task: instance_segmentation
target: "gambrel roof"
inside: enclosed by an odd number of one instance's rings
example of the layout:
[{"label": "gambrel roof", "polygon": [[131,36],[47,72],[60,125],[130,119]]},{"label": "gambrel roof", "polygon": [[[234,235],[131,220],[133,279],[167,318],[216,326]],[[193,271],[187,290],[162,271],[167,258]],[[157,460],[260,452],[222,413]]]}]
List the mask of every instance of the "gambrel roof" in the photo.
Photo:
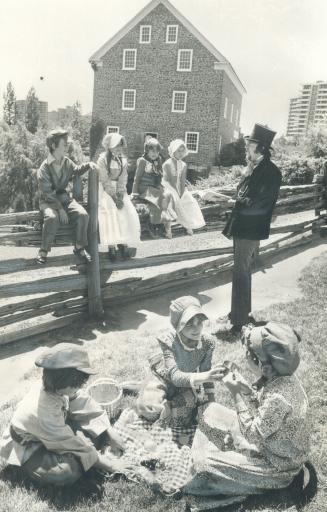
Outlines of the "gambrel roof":
[{"label": "gambrel roof", "polygon": [[237,89],[242,94],[246,91],[235,71],[229,62],[208,40],[204,35],[200,33],[196,27],[186,18],[167,0],[153,0],[148,4],[97,51],[93,54],[89,60],[90,64],[99,64],[106,53],[127,34],[132,29],[139,23],[154,9],[160,4],[164,5],[187,30],[203,44],[203,46],[218,60],[215,64],[215,69],[219,70],[220,69],[225,71]]}]

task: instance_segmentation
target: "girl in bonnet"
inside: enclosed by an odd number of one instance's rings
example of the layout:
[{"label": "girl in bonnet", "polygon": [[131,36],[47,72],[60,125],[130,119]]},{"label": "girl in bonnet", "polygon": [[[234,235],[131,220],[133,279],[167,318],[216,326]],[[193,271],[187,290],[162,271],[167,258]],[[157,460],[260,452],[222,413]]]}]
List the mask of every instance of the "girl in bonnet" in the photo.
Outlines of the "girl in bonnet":
[{"label": "girl in bonnet", "polygon": [[[180,139],[176,139],[170,143],[168,150],[170,157],[163,165],[163,184],[167,192],[171,193],[173,200],[173,207],[176,214],[177,220],[186,230],[187,234],[192,235],[194,229],[198,229],[204,226],[205,222],[200,208],[197,202],[186,188],[187,166],[183,159],[187,156],[188,152],[184,141]],[[169,224],[167,230],[171,237],[171,230]]]},{"label": "girl in bonnet", "polygon": [[[236,369],[231,369],[222,380],[230,392],[234,403],[233,410],[218,404],[210,404],[203,415],[203,424],[195,435],[193,447],[194,477],[184,490],[188,493],[198,495],[214,494],[244,497],[273,489],[281,489],[290,485],[297,476],[297,484],[303,485],[298,481],[303,477],[303,467],[314,469],[308,462],[309,448],[308,398],[295,372],[300,362],[299,351],[299,336],[290,326],[274,322],[268,322],[265,326],[251,327],[244,327],[242,341],[245,348],[245,355],[251,370],[260,378],[251,387]],[[220,430],[228,434],[231,445],[227,451],[217,443],[217,435]],[[316,476],[313,469],[313,481]]]},{"label": "girl in bonnet", "polygon": [[162,164],[162,158],[160,154],[162,147],[157,139],[150,137],[145,141],[144,148],[144,153],[142,157],[138,159],[136,172],[132,192],[133,198],[139,198],[147,203],[150,213],[150,222],[148,226],[149,232],[152,237],[159,235],[160,228],[163,224],[167,229],[168,237],[170,233],[170,224],[176,217],[173,211],[168,211],[171,196],[165,192],[162,182],[163,173]]},{"label": "girl in bonnet", "polygon": [[128,247],[133,248],[137,247],[140,242],[140,235],[141,229],[138,215],[134,206],[127,193],[126,187],[128,175],[127,172],[127,160],[123,154],[126,147],[126,142],[124,137],[117,133],[106,134],[103,140],[102,144],[105,150],[99,157],[97,164],[99,172],[99,222],[100,244],[108,247],[109,257],[113,262],[116,258],[118,253],[124,259],[129,256]]},{"label": "girl in bonnet", "polygon": [[197,418],[198,406],[202,406],[215,400],[214,389],[214,382],[221,379],[224,373],[224,368],[219,366],[212,367],[212,357],[216,339],[203,331],[203,323],[207,318],[202,309],[199,301],[193,296],[183,296],[171,302],[170,309],[170,320],[173,330],[165,337],[158,339],[160,351],[150,359],[152,374],[143,386],[137,403],[137,407],[139,415],[149,420],[156,420],[160,417],[170,428],[190,428],[196,424]]}]

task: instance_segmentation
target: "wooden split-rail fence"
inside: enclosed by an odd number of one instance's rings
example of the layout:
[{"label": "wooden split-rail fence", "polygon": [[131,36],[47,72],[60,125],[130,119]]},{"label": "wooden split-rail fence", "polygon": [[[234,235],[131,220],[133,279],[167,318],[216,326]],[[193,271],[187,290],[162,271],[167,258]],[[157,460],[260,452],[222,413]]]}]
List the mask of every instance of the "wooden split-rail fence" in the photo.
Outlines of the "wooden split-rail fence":
[{"label": "wooden split-rail fence", "polygon": [[[168,290],[180,288],[185,284],[217,275],[231,269],[233,265],[233,246],[166,254],[162,254],[113,263],[109,261],[106,254],[99,253],[98,236],[98,185],[96,173],[90,172],[88,180],[89,248],[93,262],[87,266],[77,266],[73,255],[49,256],[47,265],[43,267],[37,264],[35,258],[19,257],[19,250],[15,247],[40,246],[42,223],[39,211],[4,214],[0,215],[0,246],[11,245],[17,257],[7,259],[0,258],[0,274],[3,278],[0,287],[0,344],[4,344],[69,325],[88,316],[92,318],[102,318],[104,307],[155,295]],[[318,232],[323,236],[327,236],[327,173],[316,177],[315,182],[311,185],[281,187],[280,195],[275,210],[275,216],[304,211],[315,210],[310,219],[286,224],[277,224],[272,226],[271,235],[280,235],[260,248],[260,262],[289,248],[310,243]],[[221,230],[226,220],[226,202],[201,207],[207,224],[202,231]],[[181,263],[177,269],[158,273],[151,277],[130,277],[110,282],[110,277],[113,271],[159,267],[170,263]],[[66,246],[72,243],[72,229],[68,226],[62,226],[57,233],[56,246]],[[220,192],[231,196],[235,191],[231,188],[219,188]],[[174,226],[173,232],[176,237],[182,231],[180,226]],[[49,270],[53,272],[57,266],[56,275],[49,275]]]}]

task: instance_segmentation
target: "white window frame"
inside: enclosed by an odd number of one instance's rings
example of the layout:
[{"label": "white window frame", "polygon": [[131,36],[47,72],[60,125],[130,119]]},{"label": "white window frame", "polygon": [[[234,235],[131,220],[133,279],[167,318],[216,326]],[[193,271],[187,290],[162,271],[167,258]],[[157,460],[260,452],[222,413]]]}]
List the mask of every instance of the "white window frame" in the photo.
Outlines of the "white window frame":
[{"label": "white window frame", "polygon": [[[175,113],[184,113],[186,112],[187,102],[187,98],[188,94],[187,91],[175,90],[173,91],[172,106],[172,112]],[[176,94],[179,94],[182,93],[185,95],[184,110],[175,110],[174,108],[175,102],[175,98]]]},{"label": "white window frame", "polygon": [[237,109],[236,112],[236,116],[235,123],[238,128],[239,124],[239,109]]},{"label": "white window frame", "polygon": [[[123,89],[122,102],[122,110],[129,111],[133,111],[135,110],[136,100],[136,89]],[[125,102],[125,93],[128,92],[133,92],[134,94],[134,103],[133,107],[126,107],[124,106]]]},{"label": "white window frame", "polygon": [[[178,52],[178,56],[177,71],[184,72],[190,72],[192,71],[193,61],[193,49],[179,49]],[[190,54],[190,68],[187,69],[181,68],[180,67],[181,53],[183,52],[189,52]]]},{"label": "white window frame", "polygon": [[155,137],[158,141],[158,132],[145,132],[144,140],[145,139],[148,137],[153,137],[155,135],[154,139]]},{"label": "white window frame", "polygon": [[[136,70],[137,54],[137,49],[133,48],[125,48],[123,54],[123,70],[128,70],[133,71],[131,70]],[[126,67],[126,53],[129,52],[134,52],[135,57],[134,62],[134,67]]]},{"label": "white window frame", "polygon": [[[178,37],[179,25],[167,25],[166,30],[166,44],[176,44],[178,40]],[[169,41],[168,37],[169,33],[169,29],[173,27],[176,28],[176,37],[174,41]]]},{"label": "white window frame", "polygon": [[117,126],[108,125],[106,131],[107,134],[112,133],[119,133],[119,127]]},{"label": "white window frame", "polygon": [[231,123],[233,123],[234,109],[234,105],[232,102],[231,107],[230,119]]},{"label": "white window frame", "polygon": [[[185,144],[187,148],[189,153],[197,154],[198,153],[199,145],[199,132],[192,132],[189,131],[185,132]],[[196,135],[197,137],[196,150],[191,150],[187,145],[187,136],[190,135]]]},{"label": "white window frame", "polygon": [[[140,26],[140,30],[139,43],[142,44],[149,44],[151,43],[152,33],[152,25],[142,25]],[[143,28],[148,28],[149,30],[149,40],[145,41],[142,39],[143,33]]]},{"label": "white window frame", "polygon": [[224,108],[224,118],[227,119],[228,111],[228,98],[226,95],[225,99]]}]

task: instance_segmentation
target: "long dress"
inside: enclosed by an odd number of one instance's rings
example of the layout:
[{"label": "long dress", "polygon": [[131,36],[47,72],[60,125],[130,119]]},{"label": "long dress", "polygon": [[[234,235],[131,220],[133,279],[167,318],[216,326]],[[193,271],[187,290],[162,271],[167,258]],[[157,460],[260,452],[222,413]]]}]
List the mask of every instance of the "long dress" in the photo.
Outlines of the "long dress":
[{"label": "long dress", "polygon": [[[193,478],[184,489],[186,493],[199,496],[233,495],[234,496],[258,494],[271,489],[281,489],[287,487],[301,470],[309,455],[308,399],[297,377],[293,376],[277,377],[266,385],[258,397],[258,404],[251,409],[243,409],[237,413],[218,404],[210,404],[204,414],[202,427],[196,432],[192,448],[193,456]],[[235,449],[223,452],[221,444],[221,434],[232,433]]]},{"label": "long dress", "polygon": [[[162,211],[167,209],[168,205],[165,204],[164,192],[164,188],[162,185],[162,161],[160,155],[157,160],[152,161],[144,154],[137,162],[137,167],[134,179],[133,188],[132,192],[145,202],[147,203],[150,214],[150,220],[152,224],[158,224],[162,223]],[[175,215],[170,219],[175,221]]]},{"label": "long dress", "polygon": [[[111,158],[109,169],[107,155],[105,152],[100,155],[97,163],[99,171],[99,206],[98,210],[100,241],[100,245],[116,247],[120,244],[135,248],[140,244],[140,238],[141,230],[139,218],[135,208],[130,198],[127,193],[126,187],[128,175],[127,174],[127,163],[126,159],[117,159]],[[118,209],[114,200],[118,194],[123,200],[123,208]]]},{"label": "long dress", "polygon": [[205,222],[201,210],[197,201],[186,188],[186,180],[187,166],[185,162],[170,157],[163,165],[163,178],[162,183],[165,189],[172,195],[173,201],[173,208],[176,214],[178,223],[182,225],[186,229],[199,229],[205,225]]}]

